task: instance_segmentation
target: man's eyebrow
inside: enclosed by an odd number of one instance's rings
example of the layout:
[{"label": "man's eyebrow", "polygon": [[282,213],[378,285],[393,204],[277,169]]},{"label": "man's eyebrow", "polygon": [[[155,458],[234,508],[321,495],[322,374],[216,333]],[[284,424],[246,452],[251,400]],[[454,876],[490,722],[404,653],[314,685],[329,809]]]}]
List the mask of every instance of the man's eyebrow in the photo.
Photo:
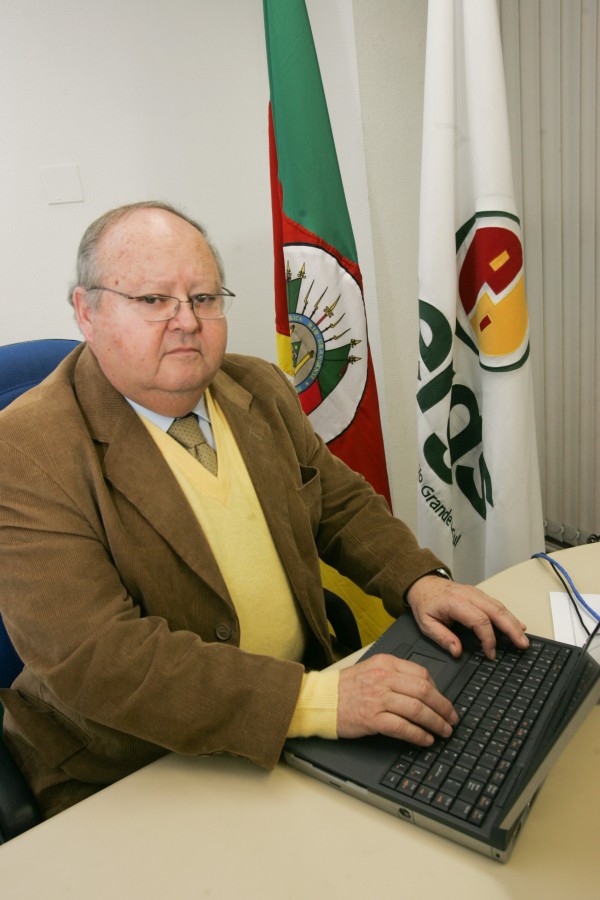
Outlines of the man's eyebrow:
[{"label": "man's eyebrow", "polygon": [[[154,287],[155,286],[135,292],[132,296],[145,296],[154,295],[174,297],[176,294],[170,292],[175,290],[175,288],[169,287]],[[211,287],[195,288],[187,293],[187,296],[210,295],[219,294],[222,289],[221,284],[217,285],[212,285]]]}]

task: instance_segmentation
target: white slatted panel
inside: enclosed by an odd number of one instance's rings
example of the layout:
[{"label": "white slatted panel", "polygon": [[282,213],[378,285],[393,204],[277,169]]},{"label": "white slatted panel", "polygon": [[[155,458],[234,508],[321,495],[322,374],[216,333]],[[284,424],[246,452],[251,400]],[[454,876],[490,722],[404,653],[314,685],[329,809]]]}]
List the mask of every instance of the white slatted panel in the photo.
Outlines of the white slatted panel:
[{"label": "white slatted panel", "polygon": [[527,292],[531,319],[531,338],[543,496],[548,535],[569,543],[581,543],[600,531],[600,95],[600,23],[599,0],[498,0],[503,42],[517,204],[522,214]]}]

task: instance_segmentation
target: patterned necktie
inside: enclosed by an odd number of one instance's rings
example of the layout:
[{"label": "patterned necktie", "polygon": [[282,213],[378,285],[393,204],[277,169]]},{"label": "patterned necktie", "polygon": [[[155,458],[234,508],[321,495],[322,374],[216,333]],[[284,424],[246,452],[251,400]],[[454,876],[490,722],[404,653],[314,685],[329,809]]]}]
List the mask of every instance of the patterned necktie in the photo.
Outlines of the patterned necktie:
[{"label": "patterned necktie", "polygon": [[216,452],[206,441],[198,422],[198,417],[194,412],[183,417],[175,419],[167,433],[177,441],[196,459],[209,471],[216,476],[218,470]]}]

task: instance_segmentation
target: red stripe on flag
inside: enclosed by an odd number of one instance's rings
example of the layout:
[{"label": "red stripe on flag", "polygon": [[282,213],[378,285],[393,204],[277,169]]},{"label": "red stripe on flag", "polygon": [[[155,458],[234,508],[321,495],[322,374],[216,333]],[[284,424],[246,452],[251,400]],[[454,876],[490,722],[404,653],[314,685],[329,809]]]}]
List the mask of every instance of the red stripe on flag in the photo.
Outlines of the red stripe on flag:
[{"label": "red stripe on flag", "polygon": [[391,509],[392,507],[389,483],[385,461],[385,453],[381,429],[378,398],[371,355],[369,351],[367,379],[364,393],[352,423],[344,432],[327,444],[329,449],[350,467],[361,473],[377,492],[385,497]]},{"label": "red stripe on flag", "polygon": [[272,216],[273,225],[274,265],[275,315],[276,331],[280,334],[289,336],[290,332],[289,325],[286,286],[286,277],[283,250],[283,223],[282,219],[283,199],[283,191],[278,175],[278,164],[271,105],[269,103],[268,120],[269,150]]}]

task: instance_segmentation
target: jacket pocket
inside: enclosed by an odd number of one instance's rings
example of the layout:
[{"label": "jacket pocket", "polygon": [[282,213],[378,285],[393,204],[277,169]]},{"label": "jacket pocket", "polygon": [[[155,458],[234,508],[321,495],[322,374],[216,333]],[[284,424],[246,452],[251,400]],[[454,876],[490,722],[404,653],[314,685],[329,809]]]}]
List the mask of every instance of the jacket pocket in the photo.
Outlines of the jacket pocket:
[{"label": "jacket pocket", "polygon": [[322,493],[320,475],[317,468],[305,466],[300,466],[300,471],[302,483],[298,491],[298,497],[309,516],[313,534],[316,534],[321,519],[322,507]]},{"label": "jacket pocket", "polygon": [[87,747],[89,740],[85,732],[51,706],[38,698],[18,690],[2,690],[1,700],[14,722],[19,732],[36,750],[51,768],[56,768],[82,749]]}]

